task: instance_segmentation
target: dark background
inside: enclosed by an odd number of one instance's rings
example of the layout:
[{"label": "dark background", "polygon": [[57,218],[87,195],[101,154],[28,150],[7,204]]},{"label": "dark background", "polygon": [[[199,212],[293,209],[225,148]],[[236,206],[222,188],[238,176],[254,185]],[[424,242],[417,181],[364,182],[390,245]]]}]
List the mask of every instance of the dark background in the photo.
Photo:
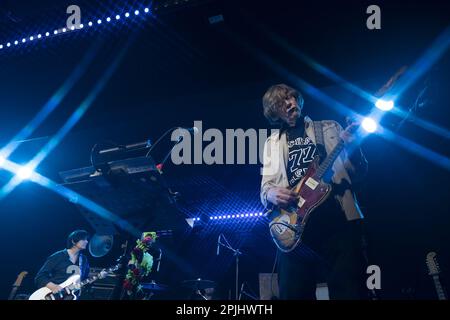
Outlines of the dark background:
[{"label": "dark background", "polygon": [[[269,128],[262,114],[261,97],[270,85],[283,82],[293,86],[298,85],[293,78],[277,71],[269,60],[282,65],[292,76],[300,78],[357,112],[369,113],[372,106],[352,95],[270,39],[269,31],[284,39],[289,47],[307,54],[345,79],[372,93],[402,66],[414,64],[448,25],[449,7],[445,1],[378,1],[382,14],[382,29],[371,31],[366,28],[366,8],[373,2],[359,1],[225,1],[192,1],[162,9],[154,20],[133,17],[130,21],[99,26],[0,51],[0,141],[4,144],[31,119],[65,80],[92,46],[97,46],[95,58],[81,79],[59,107],[32,136],[37,137],[51,136],[57,131],[85,97],[122,48],[129,45],[123,61],[80,122],[38,168],[38,172],[60,183],[59,172],[89,165],[89,156],[93,144],[107,140],[124,144],[150,139],[154,141],[171,126],[193,126],[193,120],[203,120],[203,128]],[[382,272],[381,297],[385,299],[435,299],[431,278],[427,274],[425,258],[428,251],[436,251],[441,264],[443,283],[448,285],[449,260],[449,172],[423,157],[423,152],[410,152],[380,134],[367,137],[362,146],[370,165],[369,174],[358,193],[366,218],[366,228],[370,246],[370,263],[380,265]],[[30,182],[24,182],[0,202],[0,249],[1,257],[0,298],[6,298],[18,273],[24,270],[30,272],[24,286],[33,291],[31,279],[49,254],[63,248],[67,234],[74,229],[83,228],[94,231],[73,205],[52,192]],[[234,261],[230,252],[222,251],[220,258],[215,255],[217,235],[222,232],[245,253],[241,260],[241,280],[249,282],[250,290],[258,292],[258,272],[271,272],[275,251],[263,222],[208,224],[184,242],[183,255],[187,262],[183,276],[189,279],[198,277],[217,281],[224,298],[234,289]],[[167,179],[187,198],[196,196],[211,202],[196,212],[194,204],[183,212],[186,216],[212,215],[229,207],[229,212],[250,211],[261,210],[258,197],[260,177],[258,165],[210,166],[203,165],[175,167],[169,164],[164,168]],[[67,5],[76,3],[82,8],[82,22],[123,13],[128,8],[144,7],[137,1],[45,1],[0,1],[0,43],[52,30],[65,24]],[[447,51],[431,68],[400,96],[397,103],[404,110],[410,108],[428,80],[428,103],[413,115],[449,129],[449,55]],[[449,156],[448,140],[409,122],[396,132],[401,118],[388,115],[382,123],[385,127],[410,140],[445,156]],[[305,112],[314,119],[334,119],[344,124],[344,115],[305,92]],[[48,140],[43,139],[23,144],[10,158],[17,163],[26,163]],[[169,148],[168,140],[155,150],[154,158],[159,161]],[[208,17],[223,14],[224,22],[210,25]],[[110,265],[105,259],[90,258],[92,266]],[[3,185],[12,175],[1,170],[0,177]]]}]

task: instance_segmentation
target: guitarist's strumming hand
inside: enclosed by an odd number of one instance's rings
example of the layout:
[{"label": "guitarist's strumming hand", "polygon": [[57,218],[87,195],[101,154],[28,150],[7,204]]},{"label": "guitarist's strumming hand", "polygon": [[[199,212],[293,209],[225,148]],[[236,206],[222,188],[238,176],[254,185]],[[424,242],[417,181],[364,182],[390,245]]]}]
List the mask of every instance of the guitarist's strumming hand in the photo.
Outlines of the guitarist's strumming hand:
[{"label": "guitarist's strumming hand", "polygon": [[55,284],[51,282],[47,284],[46,287],[51,290],[54,294],[59,292],[63,290],[63,288],[58,285]]},{"label": "guitarist's strumming hand", "polygon": [[273,187],[268,190],[267,196],[267,200],[272,203],[280,207],[285,208],[289,207],[289,206],[297,201],[298,201],[298,194],[293,191],[286,188],[278,187]]}]

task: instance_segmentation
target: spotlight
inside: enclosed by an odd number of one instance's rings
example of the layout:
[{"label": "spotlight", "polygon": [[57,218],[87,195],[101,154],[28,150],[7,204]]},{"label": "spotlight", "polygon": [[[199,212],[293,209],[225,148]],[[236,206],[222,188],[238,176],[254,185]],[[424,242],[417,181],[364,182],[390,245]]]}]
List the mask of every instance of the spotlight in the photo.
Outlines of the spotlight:
[{"label": "spotlight", "polygon": [[116,15],[115,19],[116,17],[116,20],[120,20],[120,15]]},{"label": "spotlight", "polygon": [[109,18],[108,16],[106,20],[108,21],[106,22],[108,22],[112,21],[111,20],[110,16]]},{"label": "spotlight", "polygon": [[144,11],[146,13],[148,13],[150,11],[149,8],[145,8]]},{"label": "spotlight", "polygon": [[373,119],[369,118],[364,118],[364,119],[361,124],[363,128],[366,132],[371,133],[375,132],[377,129],[377,124]]},{"label": "spotlight", "polygon": [[37,38],[40,39],[42,38],[42,35],[40,34],[38,34]]},{"label": "spotlight", "polygon": [[57,35],[58,33],[58,31],[56,30],[54,30],[54,34]]},{"label": "spotlight", "polygon": [[232,217],[230,216],[229,214],[227,217],[228,219]]},{"label": "spotlight", "polygon": [[16,40],[14,43],[14,45],[18,45],[18,41]]},{"label": "spotlight", "polygon": [[85,28],[84,27],[84,24],[80,24],[79,27],[81,29]]},{"label": "spotlight", "polygon": [[20,179],[24,180],[28,179],[32,176],[33,172],[33,171],[30,167],[26,166],[24,166],[17,171],[17,175]]},{"label": "spotlight", "polygon": [[65,28],[63,28],[62,31],[64,33],[68,30]]},{"label": "spotlight", "polygon": [[245,214],[245,217],[248,217],[249,215],[250,214]]},{"label": "spotlight", "polygon": [[3,156],[0,156],[0,168],[6,160]]},{"label": "spotlight", "polygon": [[10,47],[11,45],[12,44],[8,42],[7,45],[7,47]]},{"label": "spotlight", "polygon": [[102,22],[102,20],[100,19],[96,21],[98,22],[96,23],[101,24]]},{"label": "spotlight", "polygon": [[218,219],[222,219],[222,216],[219,216]]},{"label": "spotlight", "polygon": [[32,36],[28,39],[31,41],[35,40],[34,39],[34,37]]},{"label": "spotlight", "polygon": [[125,14],[126,19],[127,18],[131,15],[127,12]]},{"label": "spotlight", "polygon": [[263,213],[259,213],[259,216],[263,216]]},{"label": "spotlight", "polygon": [[26,39],[24,37],[22,40],[22,43],[25,43],[26,41]]},{"label": "spotlight", "polygon": [[139,10],[137,10],[133,13],[135,13],[135,15],[139,15],[140,11],[139,13]]},{"label": "spotlight", "polygon": [[210,220],[213,220],[214,218],[215,217],[210,217]]},{"label": "spotlight", "polygon": [[47,38],[50,34],[49,32],[46,32],[45,36],[46,35]]},{"label": "spotlight", "polygon": [[235,215],[232,215],[232,218],[235,218]]},{"label": "spotlight", "polygon": [[240,217],[243,218],[244,216],[244,214],[241,214]]},{"label": "spotlight", "polygon": [[250,217],[253,217],[253,213],[252,214],[251,212]]},{"label": "spotlight", "polygon": [[0,45],[0,49],[3,49],[3,45]]},{"label": "spotlight", "polygon": [[73,32],[75,30],[75,26],[71,26],[70,28]]},{"label": "spotlight", "polygon": [[90,28],[93,24],[91,20],[88,24],[90,26]]},{"label": "spotlight", "polygon": [[375,106],[379,109],[383,111],[388,111],[394,108],[394,102],[391,100],[385,101],[387,100],[385,100],[380,99],[376,101]]}]

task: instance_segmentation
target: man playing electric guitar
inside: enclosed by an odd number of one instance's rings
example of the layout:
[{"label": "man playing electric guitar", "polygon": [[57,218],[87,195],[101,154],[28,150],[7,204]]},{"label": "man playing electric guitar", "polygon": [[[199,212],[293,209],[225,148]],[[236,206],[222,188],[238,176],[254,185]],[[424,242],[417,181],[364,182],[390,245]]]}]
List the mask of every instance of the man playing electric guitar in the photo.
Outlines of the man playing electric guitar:
[{"label": "man playing electric guitar", "polygon": [[88,233],[83,230],[76,230],[69,235],[67,239],[66,249],[57,252],[53,254],[48,258],[35,277],[35,284],[38,288],[42,287],[46,287],[54,293],[60,292],[63,289],[58,285],[68,279],[70,275],[79,274],[80,276],[80,281],[85,280],[89,275],[89,264],[86,256],[81,253],[82,250],[85,250],[88,243]]},{"label": "man playing electric guitar", "polygon": [[[299,241],[284,242],[283,232],[295,234],[289,227],[289,216],[285,215],[288,219],[280,218],[273,223],[271,232],[274,239],[279,235],[279,243],[275,241],[279,249],[278,271],[280,295],[280,299],[315,299],[317,272],[325,265],[330,299],[364,299],[364,262],[361,245],[361,238],[359,222],[363,217],[352,191],[352,183],[364,177],[367,170],[367,162],[357,144],[357,140],[352,132],[356,125],[352,124],[345,131],[336,121],[314,121],[302,115],[303,103],[302,95],[296,90],[283,84],[270,87],[263,97],[263,108],[264,114],[271,124],[281,125],[281,129],[267,139],[264,150],[264,164],[261,188],[261,201],[268,208],[274,208],[273,212],[282,209],[293,212],[304,204],[305,200],[296,191],[296,186],[306,183],[301,179],[308,173],[308,169],[317,155],[323,160],[343,141],[342,150],[334,161],[333,159],[327,172],[331,178],[331,189],[309,216],[302,234],[302,243],[298,246]],[[315,179],[307,179],[306,184],[313,189],[318,185],[318,189],[323,188]]]}]

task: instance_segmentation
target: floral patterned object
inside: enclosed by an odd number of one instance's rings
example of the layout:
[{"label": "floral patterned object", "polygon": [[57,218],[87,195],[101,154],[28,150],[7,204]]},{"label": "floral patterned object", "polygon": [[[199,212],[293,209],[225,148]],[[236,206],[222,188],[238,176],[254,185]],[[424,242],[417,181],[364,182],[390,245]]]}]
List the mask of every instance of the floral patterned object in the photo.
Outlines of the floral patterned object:
[{"label": "floral patterned object", "polygon": [[157,237],[156,232],[145,232],[140,239],[136,241],[136,247],[132,250],[131,254],[131,258],[128,264],[128,269],[127,274],[124,281],[123,286],[129,296],[134,295],[142,289],[140,285],[141,279],[146,276],[151,272],[153,264],[153,257],[147,252],[151,246],[156,240]]}]

